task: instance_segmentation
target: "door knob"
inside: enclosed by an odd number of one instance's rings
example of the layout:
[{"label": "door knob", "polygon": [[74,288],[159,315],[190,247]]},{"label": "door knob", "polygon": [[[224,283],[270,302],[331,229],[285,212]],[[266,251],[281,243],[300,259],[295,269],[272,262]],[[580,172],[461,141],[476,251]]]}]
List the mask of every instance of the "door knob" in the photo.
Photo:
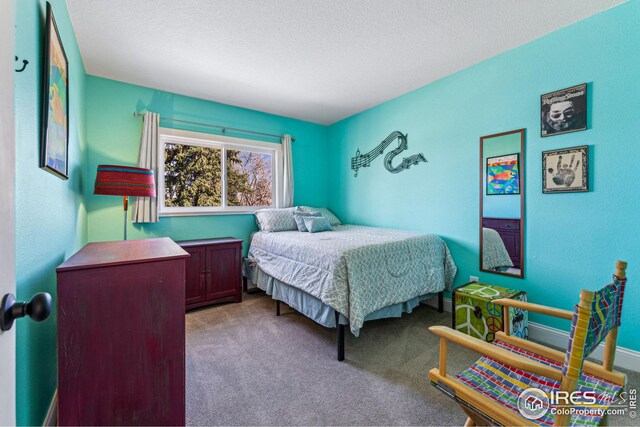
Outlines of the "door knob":
[{"label": "door knob", "polygon": [[51,314],[52,299],[49,293],[44,292],[34,295],[29,302],[17,302],[13,294],[7,294],[3,297],[0,309],[0,330],[5,331],[10,330],[15,319],[23,317],[27,315],[37,322],[44,320]]}]

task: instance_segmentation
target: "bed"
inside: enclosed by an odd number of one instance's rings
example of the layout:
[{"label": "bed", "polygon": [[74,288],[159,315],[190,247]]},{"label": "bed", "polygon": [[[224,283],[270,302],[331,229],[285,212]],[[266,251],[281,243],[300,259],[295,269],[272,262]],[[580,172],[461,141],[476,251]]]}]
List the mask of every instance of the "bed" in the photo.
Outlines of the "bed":
[{"label": "bed", "polygon": [[389,317],[399,317],[404,313],[410,313],[421,301],[438,295],[442,306],[442,292],[451,288],[457,268],[445,243],[439,236],[391,229],[351,225],[336,225],[332,231],[313,233],[295,231],[257,232],[252,236],[248,256],[251,269],[249,276],[256,285],[278,302],[282,301],[323,326],[338,329],[338,360],[344,360],[344,326],[348,325],[352,333],[357,336],[366,321]]},{"label": "bed", "polygon": [[511,259],[503,241],[499,233],[494,229],[483,227],[483,246],[482,253],[483,263],[482,267],[485,269],[502,272],[509,270],[509,268],[514,267],[514,265]]}]

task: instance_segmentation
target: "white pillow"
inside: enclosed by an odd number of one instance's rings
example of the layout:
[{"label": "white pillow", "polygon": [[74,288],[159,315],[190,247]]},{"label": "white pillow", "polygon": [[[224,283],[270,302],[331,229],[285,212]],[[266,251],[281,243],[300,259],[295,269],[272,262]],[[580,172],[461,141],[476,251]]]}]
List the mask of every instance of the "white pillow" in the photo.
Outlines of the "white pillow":
[{"label": "white pillow", "polygon": [[296,222],[294,218],[294,212],[298,210],[297,206],[292,208],[272,209],[260,209],[255,212],[256,222],[260,231],[267,232],[290,231],[298,230]]}]

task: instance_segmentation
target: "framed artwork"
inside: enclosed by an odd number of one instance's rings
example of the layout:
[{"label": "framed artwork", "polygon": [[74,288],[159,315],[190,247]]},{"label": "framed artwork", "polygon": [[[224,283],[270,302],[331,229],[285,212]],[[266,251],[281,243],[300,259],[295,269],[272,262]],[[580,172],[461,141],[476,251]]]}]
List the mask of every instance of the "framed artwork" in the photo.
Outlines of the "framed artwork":
[{"label": "framed artwork", "polygon": [[546,151],[542,153],[542,158],[543,194],[567,192],[589,192],[588,171],[588,146],[582,146],[556,150]]},{"label": "framed artwork", "polygon": [[566,133],[579,131],[587,129],[586,121],[587,111],[587,84],[583,84],[542,95],[541,98],[541,136],[546,137]]},{"label": "framed artwork", "polygon": [[69,99],[68,62],[55,21],[51,6],[47,1],[46,16],[46,29],[43,85],[43,111],[42,115],[40,167],[63,179],[68,179],[68,175]]},{"label": "framed artwork", "polygon": [[489,157],[486,161],[486,195],[497,195],[520,194],[519,153],[495,157]]}]

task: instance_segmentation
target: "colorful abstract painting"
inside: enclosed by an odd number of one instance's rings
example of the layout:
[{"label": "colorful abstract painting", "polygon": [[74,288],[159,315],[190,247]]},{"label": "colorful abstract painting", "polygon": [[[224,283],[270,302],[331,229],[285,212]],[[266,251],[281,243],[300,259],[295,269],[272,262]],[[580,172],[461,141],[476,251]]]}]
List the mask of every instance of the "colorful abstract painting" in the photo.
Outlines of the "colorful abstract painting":
[{"label": "colorful abstract painting", "polygon": [[487,158],[486,175],[486,195],[520,194],[520,187],[519,182],[520,178],[519,171],[519,154],[512,154],[503,156]]},{"label": "colorful abstract painting", "polygon": [[45,57],[45,88],[43,110],[43,121],[41,159],[40,166],[44,169],[64,179],[68,179],[68,68],[68,63],[55,22],[50,5],[47,3],[47,23]]}]

